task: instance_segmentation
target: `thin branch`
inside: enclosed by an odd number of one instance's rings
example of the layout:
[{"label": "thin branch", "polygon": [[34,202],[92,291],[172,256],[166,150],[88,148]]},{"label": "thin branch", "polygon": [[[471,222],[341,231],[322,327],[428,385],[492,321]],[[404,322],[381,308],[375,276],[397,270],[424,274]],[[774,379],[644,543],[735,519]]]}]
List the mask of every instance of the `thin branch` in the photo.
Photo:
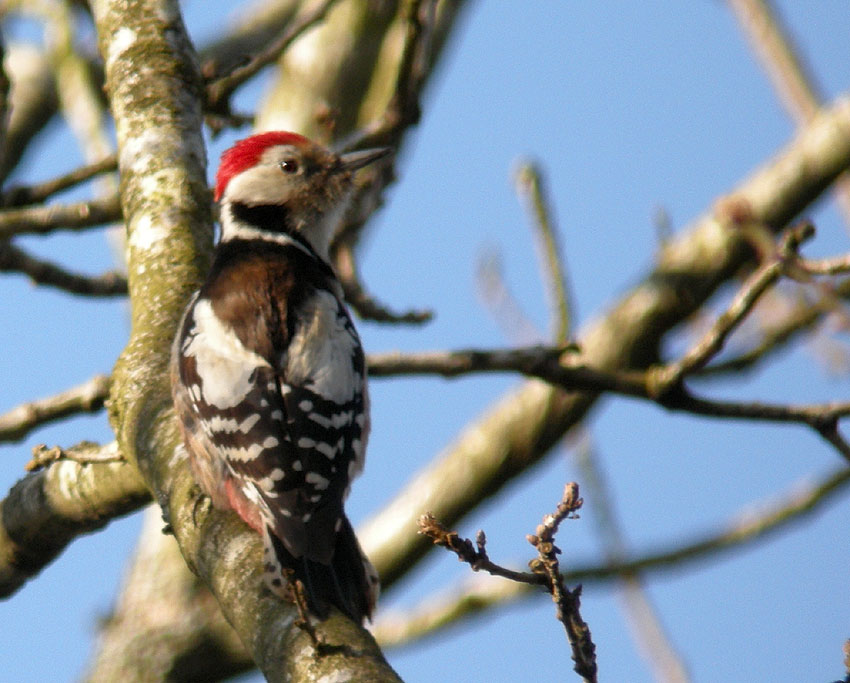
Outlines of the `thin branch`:
[{"label": "thin branch", "polygon": [[[531,376],[539,376],[558,366],[563,354],[578,352],[574,345],[561,348],[555,348],[536,345],[517,349],[470,349],[411,353],[391,352],[368,354],[369,377],[379,377],[432,374],[449,378],[477,372],[518,372]],[[573,368],[564,371],[573,375],[576,389],[599,390],[607,387],[604,382],[596,382],[597,377],[611,377],[610,373],[589,373],[589,378],[585,379],[582,372],[585,368]]]},{"label": "thin branch", "polygon": [[506,568],[491,561],[485,550],[486,541],[483,531],[479,531],[474,545],[471,540],[460,537],[456,531],[450,531],[444,526],[430,513],[426,513],[418,519],[418,533],[430,538],[433,544],[443,547],[456,554],[461,562],[469,564],[473,571],[485,571],[489,574],[516,582],[543,587],[547,587],[547,578],[542,574],[531,572],[520,572]]},{"label": "thin branch", "polygon": [[592,581],[609,580],[624,574],[675,567],[679,569],[686,563],[705,558],[760,539],[809,514],[818,510],[828,502],[848,489],[850,485],[850,468],[843,467],[816,483],[798,482],[775,502],[766,504],[757,512],[746,512],[740,515],[720,531],[709,533],[668,549],[653,550],[626,561],[614,563],[574,565],[571,570],[563,573],[568,581]]},{"label": "thin branch", "polygon": [[538,550],[538,559],[529,563],[533,571],[546,577],[549,591],[557,607],[557,618],[564,624],[572,651],[575,671],[588,683],[594,683],[597,679],[597,667],[594,644],[592,640],[589,628],[582,618],[579,610],[580,606],[581,586],[571,591],[565,584],[560,568],[558,557],[561,551],[555,544],[555,537],[561,524],[565,519],[577,517],[577,512],[583,504],[577,483],[567,483],[555,513],[546,515],[534,534],[528,536],[528,541]]},{"label": "thin branch", "polygon": [[0,598],[7,598],[54,560],[69,543],[79,535],[99,529],[113,519],[133,511],[150,501],[150,493],[135,468],[123,459],[114,441],[106,446],[85,443],[60,452],[53,462],[39,471],[28,475],[15,484],[0,505]]},{"label": "thin branch", "polygon": [[809,425],[836,447],[843,456],[850,459],[850,449],[837,431],[837,420],[850,414],[850,401],[803,405],[709,400],[694,395],[682,385],[659,392],[657,387],[663,385],[676,368],[676,364],[652,368],[646,372],[632,371],[606,371],[588,366],[562,365],[563,360],[572,354],[569,350],[538,347],[505,351],[471,350],[414,354],[384,354],[369,356],[369,372],[374,377],[404,374],[436,374],[452,377],[472,372],[517,372],[544,380],[565,390],[597,393],[606,392],[650,400],[669,410],[710,417],[797,423]]},{"label": "thin branch", "polygon": [[34,206],[0,210],[0,239],[5,239],[22,234],[44,234],[59,230],[79,230],[121,220],[121,210],[118,195],[65,205]]},{"label": "thin branch", "polygon": [[815,260],[805,259],[799,259],[796,264],[807,273],[813,275],[833,275],[844,274],[850,272],[850,253],[842,256],[826,259]]},{"label": "thin branch", "polygon": [[84,383],[54,396],[23,404],[0,416],[0,442],[19,441],[35,428],[72,415],[98,412],[103,406],[108,393],[110,381],[108,376],[96,375]]},{"label": "thin branch", "polygon": [[850,638],[843,644],[844,664],[846,673],[845,680],[846,683],[850,683]]},{"label": "thin branch", "polygon": [[802,301],[794,304],[792,309],[779,321],[767,326],[758,342],[748,349],[728,359],[713,362],[708,365],[693,372],[692,377],[713,377],[725,374],[737,374],[763,361],[771,354],[782,349],[793,336],[810,331],[823,319],[824,315],[835,309],[835,297],[846,298],[850,293],[850,277],[840,282],[831,285],[834,296],[821,296],[815,301]]},{"label": "thin branch", "polygon": [[48,261],[37,259],[8,241],[0,242],[0,272],[19,272],[29,277],[34,284],[51,286],[73,294],[104,297],[123,296],[127,294],[127,284],[126,277],[117,271],[109,271],[99,276],[88,276],[72,273],[57,265]]},{"label": "thin branch", "polygon": [[720,316],[703,336],[684,356],[674,363],[670,363],[655,372],[653,391],[661,395],[679,385],[684,377],[707,364],[722,348],[727,338],[748,314],[760,297],[788,268],[800,244],[815,235],[812,223],[804,222],[799,225],[786,231],[780,242],[776,255],[765,262],[749,277],[724,313]]},{"label": "thin branch", "polygon": [[313,9],[289,23],[280,35],[246,64],[236,67],[229,74],[220,77],[206,86],[206,103],[209,111],[226,115],[230,113],[230,97],[236,89],[264,68],[277,60],[296,39],[309,29],[323,20],[337,0],[324,0]]},{"label": "thin branch", "polygon": [[68,173],[36,185],[26,186],[12,186],[4,190],[0,204],[7,207],[41,203],[53,195],[85,182],[101,174],[117,170],[117,157],[113,154],[97,162],[79,167]]},{"label": "thin branch", "polygon": [[782,102],[798,124],[803,125],[813,118],[819,107],[819,99],[812,75],[798,56],[799,51],[793,43],[791,36],[784,27],[776,14],[765,0],[727,0],[759,60],[769,77]]},{"label": "thin branch", "polygon": [[347,244],[338,246],[335,252],[335,269],[343,289],[346,301],[356,312],[361,319],[384,323],[422,324],[429,321],[433,318],[433,312],[429,310],[412,310],[401,312],[393,311],[366,292],[357,272],[354,253],[351,247]]},{"label": "thin branch", "polygon": [[513,345],[527,345],[540,342],[544,337],[531,320],[508,285],[504,272],[501,251],[495,248],[485,248],[477,259],[475,280],[480,298],[493,319],[500,327],[504,337]]},{"label": "thin branch", "polygon": [[[432,63],[432,40],[436,25],[436,3],[431,0],[408,0],[401,10],[406,32],[395,80],[394,90],[380,118],[349,137],[337,146],[343,151],[364,147],[383,146],[398,147],[403,134],[407,128],[418,123],[420,115],[419,99]],[[362,183],[357,189],[352,203],[356,210],[336,234],[331,248],[333,261],[347,300],[361,318],[378,322],[419,324],[429,321],[434,315],[430,310],[417,310],[395,313],[368,294],[358,273],[354,251],[369,217],[380,203],[384,189],[395,179],[394,160],[372,169],[371,174],[361,174]]]},{"label": "thin branch", "polygon": [[5,153],[11,101],[10,93],[11,89],[11,82],[7,73],[5,65],[7,54],[5,42],[2,36],[0,36],[0,163]]},{"label": "thin branch", "polygon": [[[419,101],[422,90],[433,65],[433,39],[438,21],[435,0],[407,0],[401,7],[399,21],[404,24],[404,36],[391,93],[379,117],[359,130],[355,131],[337,145],[341,152],[377,146],[398,147],[407,128],[418,123],[421,112]],[[391,157],[381,165],[372,166],[369,173],[360,174],[362,181],[356,190],[352,204],[356,209],[333,238],[332,251],[336,262],[336,252],[346,246],[351,251],[359,241],[368,218],[380,203],[384,189],[395,180],[395,158]],[[354,264],[353,256],[343,256]],[[356,269],[352,267],[351,271],[356,274]]]},{"label": "thin branch", "polygon": [[294,0],[254,0],[239,6],[234,17],[227,22],[226,33],[214,36],[208,44],[199,47],[199,55],[203,76],[211,82],[218,75],[228,73],[237,65],[245,64],[250,53],[256,51],[258,45],[266,45],[279,35],[296,15],[299,3]]},{"label": "thin branch", "polygon": [[543,260],[542,272],[545,276],[545,286],[552,312],[551,316],[554,323],[554,338],[557,343],[566,343],[571,327],[571,306],[568,293],[566,269],[559,245],[557,229],[552,218],[552,209],[544,191],[542,173],[534,162],[526,162],[521,165],[515,175],[515,182],[518,192],[527,199],[534,220],[535,232],[539,239]]},{"label": "thin branch", "polygon": [[4,181],[18,164],[32,139],[41,132],[57,111],[58,100],[52,66],[43,51],[28,43],[13,44],[7,46],[4,64],[11,82],[10,105],[10,112],[0,165],[0,181]]},{"label": "thin branch", "polygon": [[483,570],[495,576],[506,578],[519,583],[544,586],[557,606],[557,617],[564,625],[572,651],[576,671],[588,683],[595,683],[597,669],[595,657],[595,647],[591,639],[589,630],[579,613],[581,587],[571,592],[565,585],[560,572],[557,556],[561,551],[554,543],[559,525],[564,519],[574,517],[582,504],[577,484],[570,483],[565,486],[564,493],[555,513],[546,515],[542,524],[538,526],[534,535],[528,535],[528,541],[538,550],[538,557],[530,562],[531,573],[513,571],[491,561],[486,550],[486,538],[483,531],[478,532],[475,545],[468,539],[461,538],[456,532],[447,530],[433,515],[425,514],[419,520],[419,533],[429,537],[435,545],[443,546],[456,554],[460,561],[467,563],[475,572]]}]

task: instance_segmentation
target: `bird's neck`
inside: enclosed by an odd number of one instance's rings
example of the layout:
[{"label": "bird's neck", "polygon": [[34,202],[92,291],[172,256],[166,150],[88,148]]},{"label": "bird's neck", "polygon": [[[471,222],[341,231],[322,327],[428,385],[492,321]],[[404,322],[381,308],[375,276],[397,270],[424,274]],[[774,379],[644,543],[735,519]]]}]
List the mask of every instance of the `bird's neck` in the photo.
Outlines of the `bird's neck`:
[{"label": "bird's neck", "polygon": [[331,235],[336,223],[330,216],[319,215],[310,220],[291,211],[286,205],[272,204],[251,205],[227,200],[221,207],[221,243],[233,240],[261,240],[284,245],[294,245],[312,253],[327,264],[329,263],[329,244]]}]

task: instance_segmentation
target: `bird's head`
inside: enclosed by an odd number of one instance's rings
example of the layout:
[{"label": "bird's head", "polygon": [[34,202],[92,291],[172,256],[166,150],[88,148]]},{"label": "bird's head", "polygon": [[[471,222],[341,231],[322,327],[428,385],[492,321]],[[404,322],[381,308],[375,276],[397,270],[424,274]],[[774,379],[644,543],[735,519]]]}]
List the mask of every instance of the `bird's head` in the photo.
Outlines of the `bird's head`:
[{"label": "bird's head", "polygon": [[232,239],[247,231],[260,231],[260,237],[284,233],[300,233],[320,254],[325,255],[332,232],[343,216],[352,189],[354,171],[385,156],[391,151],[387,148],[373,149],[339,155],[295,133],[277,131],[258,134],[239,141],[224,153],[216,176],[215,199],[222,204],[222,240]]}]

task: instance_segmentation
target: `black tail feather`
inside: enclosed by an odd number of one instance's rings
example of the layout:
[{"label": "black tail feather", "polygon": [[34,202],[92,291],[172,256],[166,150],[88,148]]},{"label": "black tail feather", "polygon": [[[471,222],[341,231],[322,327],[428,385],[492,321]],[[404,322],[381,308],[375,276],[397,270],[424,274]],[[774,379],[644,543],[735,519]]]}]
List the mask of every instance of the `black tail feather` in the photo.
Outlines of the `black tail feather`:
[{"label": "black tail feather", "polygon": [[310,611],[321,619],[327,618],[331,604],[357,623],[362,623],[364,617],[371,618],[377,596],[378,582],[376,573],[361,550],[353,530],[347,519],[343,518],[341,526],[337,533],[334,553],[329,565],[305,557],[295,558],[285,547],[282,541],[267,526],[265,531],[266,549],[266,570],[267,580],[272,591],[280,595],[285,595],[286,580],[282,575],[285,568],[291,569],[296,579],[301,581]]}]

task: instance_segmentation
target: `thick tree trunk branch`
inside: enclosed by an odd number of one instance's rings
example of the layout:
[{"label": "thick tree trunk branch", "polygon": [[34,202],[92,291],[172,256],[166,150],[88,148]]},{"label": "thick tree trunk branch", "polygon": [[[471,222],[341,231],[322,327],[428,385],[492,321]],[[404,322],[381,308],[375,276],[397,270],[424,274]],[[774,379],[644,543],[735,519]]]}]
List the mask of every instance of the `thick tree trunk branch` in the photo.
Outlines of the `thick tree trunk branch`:
[{"label": "thick tree trunk branch", "polygon": [[50,562],[78,535],[99,529],[114,518],[135,510],[150,499],[150,494],[133,466],[121,458],[117,445],[113,443],[105,447],[84,444],[64,452],[62,458],[38,472],[28,475],[14,486],[0,505],[0,597],[9,597]]},{"label": "thick tree trunk branch", "polygon": [[[576,360],[591,367],[607,370],[645,368],[658,359],[660,342],[665,334],[693,313],[733,273],[752,257],[741,222],[761,224],[777,231],[805,209],[850,163],[850,98],[843,97],[821,113],[796,139],[725,198],[714,212],[702,217],[688,230],[664,246],[655,269],[604,316],[578,335],[583,352]],[[457,441],[432,465],[420,472],[381,513],[367,523],[359,535],[387,587],[400,577],[429,549],[428,541],[415,533],[417,518],[430,511],[447,525],[453,525],[474,507],[538,461],[592,406],[597,395],[562,392],[534,380],[504,397],[461,433]]]},{"label": "thick tree trunk branch", "polygon": [[[101,629],[97,654],[87,677],[89,683],[125,681],[169,681],[173,683],[220,680],[254,667],[241,641],[222,615],[217,602],[199,579],[189,572],[174,537],[162,534],[162,522],[158,506],[152,506],[146,511],[141,535],[117,605]],[[204,624],[206,628],[198,629],[198,624]]]}]

